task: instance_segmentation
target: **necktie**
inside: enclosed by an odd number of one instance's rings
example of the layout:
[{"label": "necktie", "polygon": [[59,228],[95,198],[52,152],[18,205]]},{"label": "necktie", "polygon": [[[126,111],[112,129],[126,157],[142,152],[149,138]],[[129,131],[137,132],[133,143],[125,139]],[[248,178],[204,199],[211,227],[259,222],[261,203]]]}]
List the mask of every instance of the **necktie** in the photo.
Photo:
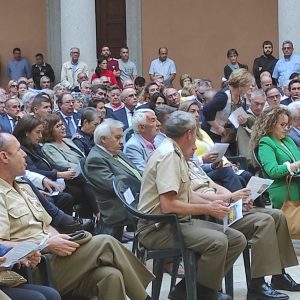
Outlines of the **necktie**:
[{"label": "necktie", "polygon": [[68,128],[71,135],[72,137],[75,132],[75,128],[72,121],[72,117],[68,116],[70,117],[66,117],[67,123]]},{"label": "necktie", "polygon": [[117,160],[132,173],[135,175],[137,179],[141,181],[142,179],[142,177],[138,171],[132,167],[120,157],[118,156],[116,156],[115,159]]},{"label": "necktie", "polygon": [[16,125],[16,120],[12,118],[10,120],[12,131],[13,132]]},{"label": "necktie", "polygon": [[134,112],[135,111],[130,111],[128,112],[132,115],[130,116],[133,116]]}]

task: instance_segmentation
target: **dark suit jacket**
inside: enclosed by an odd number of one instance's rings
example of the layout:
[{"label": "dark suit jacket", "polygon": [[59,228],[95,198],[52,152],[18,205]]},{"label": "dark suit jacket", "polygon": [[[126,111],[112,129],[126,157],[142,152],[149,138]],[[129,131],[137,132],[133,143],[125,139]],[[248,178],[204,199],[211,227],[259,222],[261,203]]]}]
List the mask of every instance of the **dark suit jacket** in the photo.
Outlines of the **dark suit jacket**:
[{"label": "dark suit jacket", "polygon": [[[96,145],[91,150],[88,156],[81,163],[82,172],[89,184],[91,184],[96,192],[97,200],[100,207],[100,212],[104,222],[109,225],[117,224],[126,221],[128,217],[127,212],[114,192],[113,187],[113,181],[116,175],[134,176],[134,174],[122,164],[105,151]],[[118,155],[133,168],[136,169],[135,167],[126,156],[121,153]]]},{"label": "dark suit jacket", "polygon": [[3,132],[12,133],[12,130],[11,123],[7,114],[4,114],[0,116],[0,131]]},{"label": "dark suit jacket", "polygon": [[109,117],[122,122],[124,125],[123,130],[126,130],[129,126],[128,122],[127,115],[125,107],[124,108],[114,111],[109,112],[108,118]]},{"label": "dark suit jacket", "polygon": [[293,102],[295,101],[290,97],[289,97],[285,99],[280,102],[280,104],[288,106],[286,105],[288,105]]},{"label": "dark suit jacket", "polygon": [[292,138],[293,142],[294,141],[300,151],[300,133],[298,132],[293,128],[291,128],[288,134],[288,136]]},{"label": "dark suit jacket", "polygon": [[[66,130],[66,138],[72,138],[72,136],[68,127],[68,125],[65,119],[59,110],[59,115],[61,119],[65,126]],[[81,118],[81,114],[79,113],[74,113],[73,116],[72,115],[74,121],[76,125],[75,132],[77,131],[78,124]]]}]

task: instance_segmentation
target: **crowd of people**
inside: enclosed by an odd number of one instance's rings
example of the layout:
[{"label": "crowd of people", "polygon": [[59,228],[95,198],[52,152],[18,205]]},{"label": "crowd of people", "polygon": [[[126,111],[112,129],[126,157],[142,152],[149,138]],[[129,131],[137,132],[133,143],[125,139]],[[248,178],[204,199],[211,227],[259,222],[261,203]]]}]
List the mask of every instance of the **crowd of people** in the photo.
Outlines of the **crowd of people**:
[{"label": "crowd of people", "polygon": [[[116,176],[121,175],[134,178],[141,182],[138,210],[147,213],[177,213],[186,247],[197,253],[197,291],[199,300],[227,300],[232,298],[220,292],[223,278],[244,249],[247,242],[251,240],[251,281],[248,288],[247,299],[288,299],[287,295],[277,290],[300,291],[300,286],[284,269],[298,264],[285,217],[281,210],[288,188],[291,200],[298,200],[300,195],[299,183],[296,178],[287,186],[285,177],[300,174],[300,57],[293,53],[293,42],[284,40],[282,47],[284,58],[277,60],[272,54],[274,45],[269,41],[264,41],[262,56],[254,59],[252,72],[248,71],[248,66],[239,62],[237,49],[229,49],[227,55],[229,62],[224,68],[224,77],[219,88],[206,78],[193,78],[187,73],[179,76],[180,90],[175,89],[173,85],[176,75],[176,62],[168,57],[167,47],[158,48],[158,57],[150,63],[149,80],[137,75],[136,65],[130,60],[128,47],[120,48],[120,59],[113,58],[107,44],[102,47],[94,74],[88,74],[88,66],[80,60],[80,48],[70,48],[70,60],[62,65],[60,81],[56,80],[52,67],[45,62],[42,53],[35,54],[36,62],[31,68],[18,47],[13,50],[13,58],[6,64],[10,80],[6,88],[0,88],[0,242],[1,256],[22,241],[32,240],[38,243],[46,239],[48,246],[42,251],[52,255],[51,264],[55,287],[60,294],[53,289],[26,284],[18,287],[0,287],[0,295],[9,299],[60,299],[60,295],[91,297],[96,296],[100,299],[151,299],[144,290],[154,277],[134,255],[118,242],[126,241],[125,227],[132,228],[133,220],[114,193],[113,182]],[[224,232],[220,222],[229,212],[229,204],[241,199],[247,199],[250,194],[247,184],[260,168],[262,176],[274,180],[267,192],[273,208],[264,208],[264,202],[253,199],[243,204],[244,216]],[[140,244],[153,249],[170,248],[173,242],[168,224],[156,224],[138,221],[138,237]],[[82,245],[70,240],[69,232],[86,228],[92,218],[94,223],[92,230],[94,236]],[[186,299],[185,282],[184,277],[169,294],[170,299]],[[35,253],[21,263],[34,268],[39,262],[40,253]],[[215,143],[229,143],[225,156],[217,160],[219,154],[215,147]],[[245,170],[233,160],[237,156],[247,157],[249,168]],[[239,108],[236,124],[231,121],[231,114]],[[265,276],[272,276],[271,285],[265,281]]]}]

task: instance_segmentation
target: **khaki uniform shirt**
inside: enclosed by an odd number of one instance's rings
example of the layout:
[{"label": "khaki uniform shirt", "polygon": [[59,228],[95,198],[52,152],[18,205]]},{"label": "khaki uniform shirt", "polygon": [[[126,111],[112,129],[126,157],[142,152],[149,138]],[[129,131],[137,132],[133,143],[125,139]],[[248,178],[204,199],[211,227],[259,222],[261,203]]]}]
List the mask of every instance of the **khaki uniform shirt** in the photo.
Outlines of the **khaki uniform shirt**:
[{"label": "khaki uniform shirt", "polygon": [[197,163],[192,161],[188,161],[188,165],[190,174],[191,182],[191,190],[197,192],[204,193],[215,194],[215,189],[210,186],[212,181]]},{"label": "khaki uniform shirt", "polygon": [[190,181],[187,163],[179,147],[172,139],[166,138],[152,154],[149,159],[144,172],[143,176],[138,209],[143,212],[148,213],[161,213],[159,195],[173,191],[177,193],[176,199],[185,202],[189,202],[190,185]]},{"label": "khaki uniform shirt", "polygon": [[50,234],[46,231],[46,227],[51,223],[51,218],[39,201],[39,200],[31,188],[27,183],[20,183],[14,182],[13,187],[5,181],[0,179],[0,239],[15,241],[32,240],[37,242],[41,242],[46,237]]}]

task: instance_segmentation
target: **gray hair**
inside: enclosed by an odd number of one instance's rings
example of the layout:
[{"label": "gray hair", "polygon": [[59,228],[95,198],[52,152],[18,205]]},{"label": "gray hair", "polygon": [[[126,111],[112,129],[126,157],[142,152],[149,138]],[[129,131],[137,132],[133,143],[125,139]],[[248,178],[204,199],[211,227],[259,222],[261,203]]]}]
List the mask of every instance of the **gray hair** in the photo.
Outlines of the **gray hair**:
[{"label": "gray hair", "polygon": [[204,92],[203,97],[205,100],[209,98],[213,98],[214,96],[217,92],[218,91],[212,88],[211,88],[209,89],[208,90]]},{"label": "gray hair", "polygon": [[147,118],[146,113],[149,112],[153,112],[154,114],[153,110],[144,108],[146,109],[140,109],[136,111],[135,112],[131,120],[133,130],[135,131],[133,132],[139,133],[139,125],[146,125],[147,123]]},{"label": "gray hair", "polygon": [[121,122],[120,121],[109,118],[110,119],[105,119],[102,123],[97,126],[94,132],[94,142],[95,144],[99,144],[101,136],[102,137],[109,137],[111,134],[111,129],[114,128],[123,128],[124,124]]},{"label": "gray hair", "polygon": [[286,44],[290,44],[292,47],[293,49],[293,42],[289,40],[285,40],[284,42],[283,40],[282,47]]},{"label": "gray hair", "polygon": [[88,85],[91,86],[92,86],[91,82],[89,81],[83,81],[81,84],[81,88],[83,88]]},{"label": "gray hair", "polygon": [[22,99],[23,105],[24,105],[31,100],[33,100],[33,99],[37,94],[38,96],[38,92],[28,91],[27,91],[24,95]]},{"label": "gray hair", "polygon": [[56,85],[55,85],[53,89],[54,93],[57,93],[58,90],[62,88],[65,89],[66,89],[64,85],[60,83]]},{"label": "gray hair", "polygon": [[260,89],[257,89],[253,91],[250,96],[251,100],[253,100],[257,97],[264,97],[266,100],[266,95],[264,91]]},{"label": "gray hair", "polygon": [[166,114],[167,115],[169,115],[176,111],[177,109],[168,105],[162,104],[155,107],[155,113],[158,120],[162,125],[166,120],[165,119]]},{"label": "gray hair", "polygon": [[194,88],[200,87],[207,88],[211,88],[211,86],[207,81],[201,80],[199,80],[195,82],[193,86],[194,86]]},{"label": "gray hair", "polygon": [[[299,117],[300,107],[300,101],[296,101],[291,103],[287,106],[287,107],[289,111],[291,114],[292,118]],[[299,113],[298,111],[299,109]]]},{"label": "gray hair", "polygon": [[40,79],[40,83],[41,85],[42,81],[46,79],[50,81],[50,78],[49,77],[45,75],[46,76],[42,76]]},{"label": "gray hair", "polygon": [[173,139],[179,138],[185,134],[188,130],[194,130],[196,127],[196,122],[195,118],[192,118],[190,113],[182,111],[174,111],[170,116],[166,122],[166,135],[171,138],[175,138]]},{"label": "gray hair", "polygon": [[80,49],[77,47],[72,47],[70,50],[70,54],[73,50],[77,50],[80,55]]}]

